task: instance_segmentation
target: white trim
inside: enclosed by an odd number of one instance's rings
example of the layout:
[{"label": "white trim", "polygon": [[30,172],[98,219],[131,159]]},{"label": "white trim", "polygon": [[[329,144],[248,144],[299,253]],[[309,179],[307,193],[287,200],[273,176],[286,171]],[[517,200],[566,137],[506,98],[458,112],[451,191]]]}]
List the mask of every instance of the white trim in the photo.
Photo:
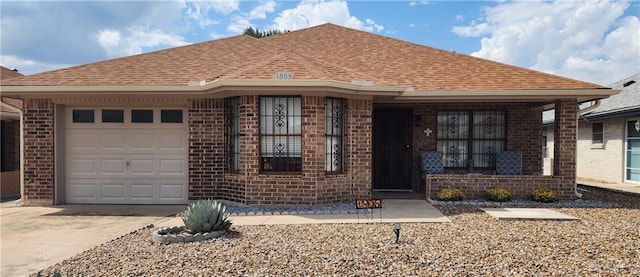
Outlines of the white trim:
[{"label": "white trim", "polygon": [[211,95],[228,92],[243,92],[278,91],[283,92],[297,90],[298,95],[301,89],[311,92],[332,92],[357,95],[386,96],[394,97],[394,100],[407,101],[442,100],[469,99],[492,99],[501,100],[512,99],[526,101],[555,99],[562,98],[579,98],[583,100],[603,98],[616,94],[621,90],[591,88],[581,89],[523,89],[435,90],[416,90],[409,86],[401,86],[375,85],[370,82],[346,82],[331,80],[270,80],[248,79],[223,79],[207,83],[201,82],[178,85],[126,85],[116,86],[112,85],[74,86],[57,85],[47,86],[1,86],[3,93],[8,96],[45,95],[49,97],[53,94],[75,96],[81,93],[91,95],[131,95],[132,91],[139,95]]}]

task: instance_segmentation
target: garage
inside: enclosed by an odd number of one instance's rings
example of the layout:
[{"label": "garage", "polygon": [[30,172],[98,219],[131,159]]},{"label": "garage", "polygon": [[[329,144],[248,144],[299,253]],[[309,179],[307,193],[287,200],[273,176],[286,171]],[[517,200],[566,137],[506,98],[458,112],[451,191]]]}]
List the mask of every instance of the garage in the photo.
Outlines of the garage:
[{"label": "garage", "polygon": [[187,125],[184,108],[117,108],[67,107],[65,111],[64,141],[65,165],[65,197],[67,203],[108,204],[182,204],[187,203],[188,164]]}]

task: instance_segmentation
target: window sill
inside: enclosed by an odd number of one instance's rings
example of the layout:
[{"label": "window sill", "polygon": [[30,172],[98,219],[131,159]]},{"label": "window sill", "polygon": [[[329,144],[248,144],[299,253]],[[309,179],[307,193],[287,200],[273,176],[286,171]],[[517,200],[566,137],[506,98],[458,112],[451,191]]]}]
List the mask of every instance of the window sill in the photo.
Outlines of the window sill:
[{"label": "window sill", "polygon": [[605,149],[605,144],[601,143],[597,143],[599,144],[591,144],[590,150],[591,149]]}]

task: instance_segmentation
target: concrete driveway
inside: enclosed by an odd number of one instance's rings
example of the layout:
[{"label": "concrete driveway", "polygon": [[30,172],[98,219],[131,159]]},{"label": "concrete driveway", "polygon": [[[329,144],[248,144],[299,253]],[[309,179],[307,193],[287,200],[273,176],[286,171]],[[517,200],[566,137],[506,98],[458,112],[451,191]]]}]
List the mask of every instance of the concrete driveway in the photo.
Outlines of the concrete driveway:
[{"label": "concrete driveway", "polygon": [[151,224],[159,224],[174,217],[178,213],[186,210],[187,205],[64,205],[48,207],[19,207],[12,201],[0,203],[0,227],[1,235],[0,246],[1,250],[0,254],[1,276],[25,276],[69,258],[77,254]]}]

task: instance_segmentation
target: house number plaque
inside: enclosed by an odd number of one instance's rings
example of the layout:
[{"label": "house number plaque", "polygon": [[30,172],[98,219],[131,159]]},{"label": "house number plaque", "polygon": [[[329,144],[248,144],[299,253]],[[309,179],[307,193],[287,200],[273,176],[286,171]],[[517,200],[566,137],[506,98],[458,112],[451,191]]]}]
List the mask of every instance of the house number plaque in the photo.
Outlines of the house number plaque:
[{"label": "house number plaque", "polygon": [[291,80],[293,79],[293,75],[292,73],[282,72],[277,72],[275,75],[275,79],[278,80]]}]

